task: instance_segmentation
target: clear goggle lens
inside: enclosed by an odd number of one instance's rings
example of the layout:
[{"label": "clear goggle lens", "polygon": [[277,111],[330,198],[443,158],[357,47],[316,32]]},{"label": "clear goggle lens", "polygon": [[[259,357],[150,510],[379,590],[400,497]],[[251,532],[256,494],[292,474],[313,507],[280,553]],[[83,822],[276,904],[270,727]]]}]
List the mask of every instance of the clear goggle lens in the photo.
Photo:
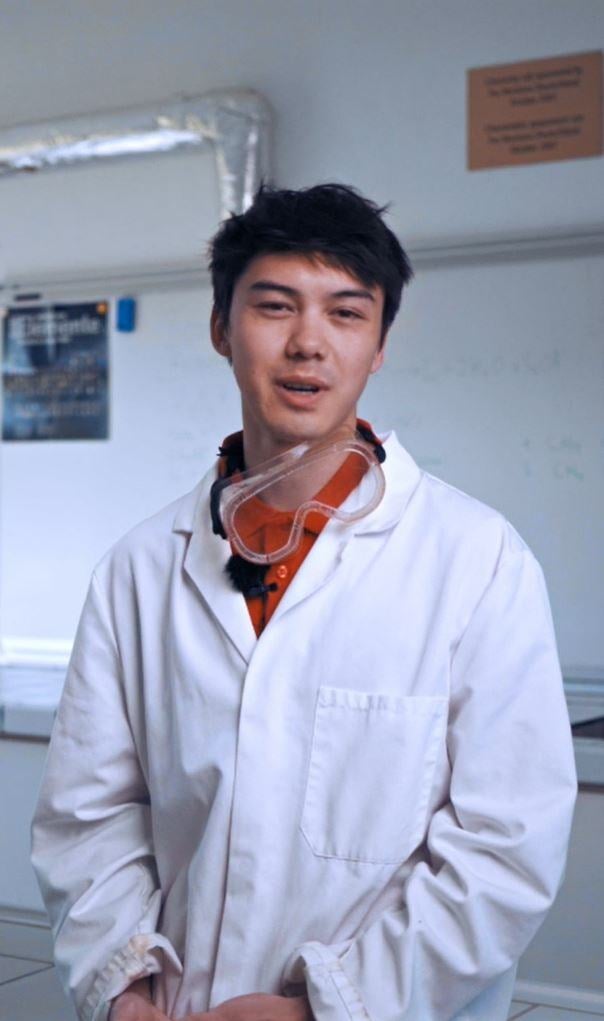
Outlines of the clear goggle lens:
[{"label": "clear goggle lens", "polygon": [[[316,531],[324,524],[324,520],[333,518],[344,523],[352,523],[364,517],[379,504],[385,489],[384,476],[373,446],[355,434],[349,433],[318,444],[301,444],[253,469],[225,481],[220,492],[219,513],[225,531],[239,555],[254,563],[267,564],[285,558],[293,553],[299,545],[306,527]],[[345,470],[337,477],[340,468]]]}]

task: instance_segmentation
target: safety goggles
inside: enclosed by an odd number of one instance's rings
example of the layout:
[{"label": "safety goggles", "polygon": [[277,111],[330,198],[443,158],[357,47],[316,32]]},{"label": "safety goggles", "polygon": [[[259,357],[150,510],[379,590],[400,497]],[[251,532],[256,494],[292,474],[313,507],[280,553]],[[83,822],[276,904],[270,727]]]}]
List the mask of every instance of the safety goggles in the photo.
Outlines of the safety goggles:
[{"label": "safety goggles", "polygon": [[246,560],[258,564],[268,564],[287,558],[299,547],[305,528],[318,532],[328,518],[349,524],[365,517],[379,504],[385,489],[385,481],[380,462],[385,457],[381,445],[370,442],[350,430],[342,430],[328,441],[300,444],[252,469],[216,481],[212,489],[212,517],[216,530],[228,537],[237,553]]}]

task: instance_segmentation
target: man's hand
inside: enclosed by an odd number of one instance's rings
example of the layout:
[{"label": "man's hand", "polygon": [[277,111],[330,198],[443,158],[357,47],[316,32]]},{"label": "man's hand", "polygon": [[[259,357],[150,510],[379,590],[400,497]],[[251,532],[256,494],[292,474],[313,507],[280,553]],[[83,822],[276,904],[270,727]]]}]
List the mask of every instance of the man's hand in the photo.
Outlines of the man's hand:
[{"label": "man's hand", "polygon": [[239,996],[224,1002],[218,1006],[206,1012],[190,1014],[180,1021],[313,1021],[313,1016],[306,996],[292,997],[285,997],[258,993]]},{"label": "man's hand", "polygon": [[109,1014],[108,1021],[169,1021],[166,1015],[152,1004],[150,991],[149,980],[145,978],[134,983],[114,1000]]}]

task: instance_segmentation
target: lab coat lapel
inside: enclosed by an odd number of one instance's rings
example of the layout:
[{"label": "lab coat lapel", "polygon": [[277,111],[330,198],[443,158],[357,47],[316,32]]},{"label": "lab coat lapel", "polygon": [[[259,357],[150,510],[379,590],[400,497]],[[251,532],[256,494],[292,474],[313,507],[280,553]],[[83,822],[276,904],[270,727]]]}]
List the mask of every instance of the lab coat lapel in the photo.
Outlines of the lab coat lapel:
[{"label": "lab coat lapel", "polygon": [[231,552],[229,543],[212,532],[209,505],[209,494],[211,485],[216,475],[213,468],[193,492],[185,497],[177,512],[173,528],[190,536],[183,567],[223,629],[245,662],[249,662],[257,640],[248,609],[242,595],[234,590],[225,572],[225,567]]},{"label": "lab coat lapel", "polygon": [[411,456],[398,441],[393,430],[382,441],[386,454],[386,458],[382,466],[386,481],[386,489],[383,499],[374,510],[354,526],[354,535],[362,535],[382,533],[391,530],[400,521],[422,478],[422,472]]},{"label": "lab coat lapel", "polygon": [[347,541],[340,531],[331,530],[329,524],[321,534],[304,560],[276,608],[272,618],[276,620],[295,606],[311,596],[328,581],[338,568]]}]

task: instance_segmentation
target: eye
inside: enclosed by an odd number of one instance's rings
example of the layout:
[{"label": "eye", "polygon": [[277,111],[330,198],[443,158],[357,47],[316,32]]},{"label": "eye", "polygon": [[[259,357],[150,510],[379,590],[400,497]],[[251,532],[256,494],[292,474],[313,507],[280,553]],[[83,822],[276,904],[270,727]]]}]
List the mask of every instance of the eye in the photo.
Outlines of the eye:
[{"label": "eye", "polygon": [[364,318],[363,314],[360,312],[358,310],[346,307],[347,308],[339,308],[335,310],[335,313],[338,318],[345,320],[359,320]]},{"label": "eye", "polygon": [[257,303],[256,307],[272,314],[280,314],[289,312],[291,308],[289,304],[281,300],[265,300]]}]

